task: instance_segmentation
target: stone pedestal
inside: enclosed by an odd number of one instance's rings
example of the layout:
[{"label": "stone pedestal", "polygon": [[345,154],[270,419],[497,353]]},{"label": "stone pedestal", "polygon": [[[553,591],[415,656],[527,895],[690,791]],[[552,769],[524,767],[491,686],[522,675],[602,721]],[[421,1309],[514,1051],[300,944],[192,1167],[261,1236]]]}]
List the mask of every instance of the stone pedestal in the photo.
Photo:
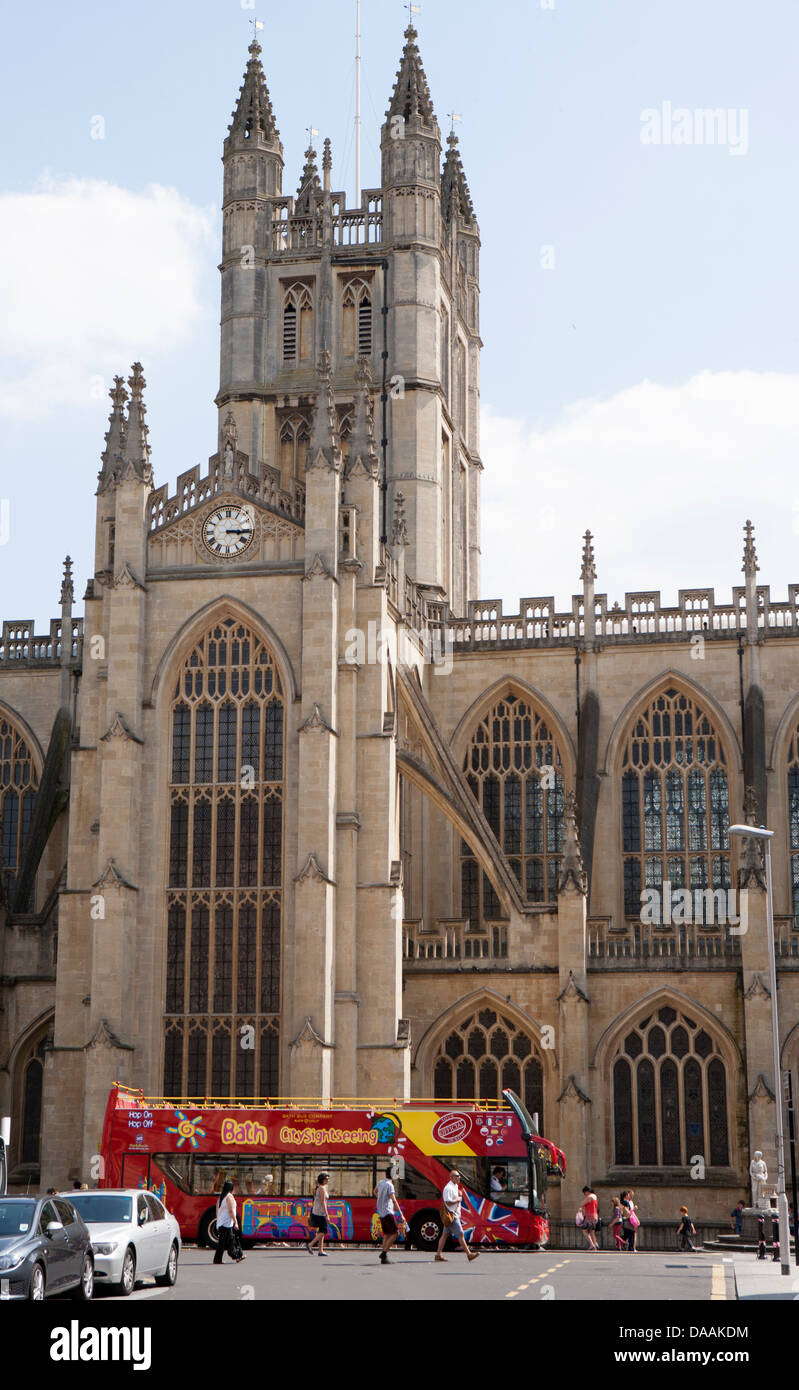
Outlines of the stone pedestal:
[{"label": "stone pedestal", "polygon": [[777,1212],[770,1209],[765,1210],[749,1207],[744,1209],[742,1221],[742,1240],[747,1243],[758,1243],[761,1235],[761,1221],[762,1225],[763,1237],[767,1244],[771,1244],[774,1239],[778,1239],[778,1225]]}]

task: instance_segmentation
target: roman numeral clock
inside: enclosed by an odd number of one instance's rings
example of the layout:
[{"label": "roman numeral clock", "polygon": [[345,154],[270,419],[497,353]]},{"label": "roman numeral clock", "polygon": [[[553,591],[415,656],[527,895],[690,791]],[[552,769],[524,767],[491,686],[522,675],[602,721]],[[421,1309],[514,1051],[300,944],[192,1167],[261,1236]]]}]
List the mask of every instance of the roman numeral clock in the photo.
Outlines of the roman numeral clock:
[{"label": "roman numeral clock", "polygon": [[256,532],[254,508],[234,501],[217,504],[203,520],[201,527],[202,544],[207,552],[216,559],[230,559],[239,558],[249,551],[253,544]]}]

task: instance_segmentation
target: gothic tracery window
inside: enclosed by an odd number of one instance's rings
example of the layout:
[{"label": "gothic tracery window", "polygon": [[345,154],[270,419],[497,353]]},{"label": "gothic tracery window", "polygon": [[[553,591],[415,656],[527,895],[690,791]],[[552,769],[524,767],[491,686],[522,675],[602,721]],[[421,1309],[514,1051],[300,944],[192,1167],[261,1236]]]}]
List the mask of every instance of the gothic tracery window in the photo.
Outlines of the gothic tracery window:
[{"label": "gothic tracery window", "polygon": [[[474,733],[463,766],[466,779],[527,899],[532,902],[555,902],[563,836],[564,787],[561,755],[552,730],[528,700],[509,693],[484,716]],[[487,876],[481,872],[470,848],[461,843],[461,912],[475,927],[501,916],[496,893]]]},{"label": "gothic tracery window", "polygon": [[636,718],[624,748],[622,783],[622,844],[624,860],[624,902],[626,915],[640,915],[642,889],[660,890],[662,882],[669,881],[673,890],[727,889],[730,885],[729,828],[729,792],[724,749],[714,725],[699,700],[671,686],[660,692]]},{"label": "gothic tracery window", "polygon": [[281,485],[286,490],[294,478],[300,478],[304,475],[310,438],[310,427],[307,417],[295,411],[282,421],[279,428],[279,449]]},{"label": "gothic tracery window", "polygon": [[283,361],[288,364],[306,363],[313,361],[313,303],[311,293],[307,285],[299,283],[290,287],[285,293],[283,303]]},{"label": "gothic tracery window", "polygon": [[344,288],[342,303],[342,353],[344,357],[353,358],[362,356],[369,357],[372,352],[372,294],[370,286],[359,278],[348,282]]},{"label": "gothic tracery window", "polygon": [[795,928],[799,930],[799,725],[794,733],[789,746],[788,755],[788,818],[790,866],[791,902]]},{"label": "gothic tracery window", "polygon": [[39,780],[31,752],[21,733],[8,717],[0,716],[0,870],[2,874],[2,895],[9,904],[13,899],[22,854],[29,832]]},{"label": "gothic tracery window", "polygon": [[510,1088],[520,1096],[531,1115],[539,1115],[539,1132],[544,1132],[543,1107],[543,1069],[541,1059],[531,1038],[511,1020],[490,1007],[484,1007],[469,1016],[450,1033],[440,1046],[433,1070],[435,1099],[498,1099],[502,1090]]},{"label": "gothic tracery window", "polygon": [[693,1019],[668,1005],[643,1016],[620,1041],[612,1065],[615,1163],[620,1166],[689,1166],[698,1156],[713,1167],[730,1165],[726,1067],[714,1038]]},{"label": "gothic tracery window", "polygon": [[284,696],[273,656],[261,639],[243,623],[228,617],[214,626],[196,645],[181,667],[172,704],[171,832],[169,865],[164,1086],[166,1095],[227,1096],[277,1095],[279,1087],[279,1041],[284,775]]}]

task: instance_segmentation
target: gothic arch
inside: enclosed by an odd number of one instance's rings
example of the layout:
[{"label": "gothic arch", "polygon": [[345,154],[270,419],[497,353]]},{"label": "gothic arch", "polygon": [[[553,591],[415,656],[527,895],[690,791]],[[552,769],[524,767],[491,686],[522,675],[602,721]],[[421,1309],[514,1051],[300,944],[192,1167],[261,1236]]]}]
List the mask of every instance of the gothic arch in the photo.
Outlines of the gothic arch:
[{"label": "gothic arch", "polygon": [[573,785],[576,773],[576,750],[572,739],[560,716],[545,695],[536,687],[515,675],[506,674],[478,696],[460,718],[450,737],[450,747],[459,766],[467,749],[470,737],[480,721],[494,704],[508,694],[528,699],[535,703],[548,722],[552,725],[563,760],[568,782]]},{"label": "gothic arch", "polygon": [[771,771],[780,776],[787,753],[789,744],[799,722],[799,692],[789,702],[782,715],[773,736],[767,770]]},{"label": "gothic arch", "polygon": [[601,1071],[607,1064],[609,1056],[619,1039],[629,1028],[641,1012],[652,1011],[670,1005],[679,1010],[687,1009],[718,1035],[725,1048],[725,1059],[730,1067],[742,1071],[744,1065],[741,1050],[733,1034],[720,1018],[690,996],[671,986],[658,986],[627,1007],[602,1033],[595,1047],[590,1066]]},{"label": "gothic arch", "polygon": [[518,1005],[510,1002],[491,989],[483,988],[463,996],[443,1011],[425,1031],[417,1044],[412,1064],[418,1078],[416,1089],[423,1096],[433,1096],[433,1070],[437,1055],[451,1031],[482,1009],[492,1010],[509,1021],[521,1032],[527,1035],[535,1046],[542,1065],[545,1092],[549,1092],[550,1102],[554,1102],[558,1076],[558,1063],[556,1051],[543,1047],[542,1039],[544,1025]]},{"label": "gothic arch", "polygon": [[407,669],[398,668],[396,674],[399,718],[405,717],[417,738],[427,761],[423,761],[411,751],[406,740],[403,747],[402,733],[396,759],[399,773],[420,789],[454,827],[459,835],[469,846],[494,887],[505,915],[509,917],[512,908],[521,913],[526,911],[518,882],[495,844],[489,827],[470,791],[464,784],[451,753],[419,686]]},{"label": "gothic arch", "polygon": [[617,775],[624,740],[638,711],[643,708],[666,686],[673,684],[682,689],[686,695],[704,702],[723,738],[730,760],[730,770],[738,780],[744,771],[739,737],[725,712],[711,693],[703,686],[689,677],[673,668],[668,668],[643,686],[630,698],[617,718],[607,742],[604,763],[599,769],[600,774],[613,777]]},{"label": "gothic arch", "polygon": [[217,621],[229,615],[254,626],[272,651],[278,663],[286,695],[287,707],[299,700],[299,690],[293,665],[284,644],[266,618],[249,604],[226,594],[215,598],[188,618],[172,637],[162,653],[153,676],[150,699],[152,705],[157,707],[165,689],[169,690],[168,680],[197,640]]},{"label": "gothic arch", "polygon": [[[605,1029],[596,1047],[591,1068],[599,1073],[594,1086],[599,1098],[597,1134],[599,1154],[607,1170],[617,1167],[683,1169],[693,1161],[692,1143],[711,1166],[737,1169],[741,1140],[739,1120],[745,1100],[741,1051],[731,1032],[718,1017],[679,990],[662,986],[633,1003]],[[621,1157],[619,1145],[627,1152]]]},{"label": "gothic arch", "polygon": [[[51,1006],[29,1024],[14,1044],[8,1059],[8,1070],[11,1086],[12,1143],[12,1168],[18,1168],[24,1163],[28,1169],[40,1162],[40,1142],[44,1094],[44,1051],[54,1023],[55,1011]],[[33,1068],[38,1072],[35,1094],[28,1091]],[[37,1113],[31,1117],[26,1112],[31,1102],[38,1106]],[[36,1135],[29,1134],[31,1118],[35,1121]],[[25,1145],[33,1141],[34,1149],[27,1153]]]},{"label": "gothic arch", "polygon": [[22,715],[12,706],[0,698],[0,720],[4,719],[15,725],[30,751],[38,777],[41,777],[45,759],[44,751],[35,732]]}]

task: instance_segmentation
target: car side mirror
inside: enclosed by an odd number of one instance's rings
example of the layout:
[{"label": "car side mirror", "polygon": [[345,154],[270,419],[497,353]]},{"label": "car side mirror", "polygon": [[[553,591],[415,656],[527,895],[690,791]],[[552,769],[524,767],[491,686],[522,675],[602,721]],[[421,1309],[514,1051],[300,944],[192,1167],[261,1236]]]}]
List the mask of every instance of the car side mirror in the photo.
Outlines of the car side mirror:
[{"label": "car side mirror", "polygon": [[46,1228],[46,1232],[48,1236],[53,1236],[58,1232],[63,1230],[64,1228],[62,1223],[57,1221],[51,1221]]}]

